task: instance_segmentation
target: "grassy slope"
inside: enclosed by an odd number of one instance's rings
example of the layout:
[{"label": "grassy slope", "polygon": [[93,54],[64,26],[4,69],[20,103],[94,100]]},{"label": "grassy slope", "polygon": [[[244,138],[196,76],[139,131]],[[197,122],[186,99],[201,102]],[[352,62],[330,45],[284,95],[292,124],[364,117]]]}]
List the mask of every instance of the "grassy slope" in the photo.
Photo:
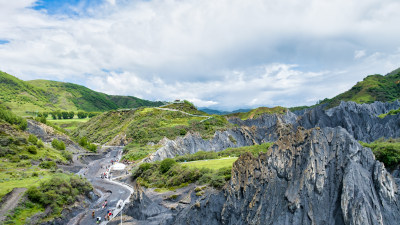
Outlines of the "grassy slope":
[{"label": "grassy slope", "polygon": [[6,73],[0,71],[0,101],[5,102],[3,103],[12,108],[14,112],[20,114],[28,110],[29,111],[43,110],[45,107],[51,110],[55,108],[51,102],[52,95],[50,95],[43,90],[39,88],[35,87],[30,84],[19,79]]},{"label": "grassy slope", "polygon": [[[201,185],[205,184],[213,186],[218,188],[223,186],[227,180],[229,180],[231,176],[231,169],[233,164],[242,153],[249,152],[256,156],[258,154],[267,152],[269,148],[273,143],[263,143],[265,144],[235,148],[229,148],[220,152],[198,152],[194,154],[175,157],[174,159],[166,159],[160,162],[146,163],[141,164],[133,173],[133,177],[142,185],[146,187],[167,188],[172,190],[186,185],[189,183],[196,183]],[[175,164],[171,164],[170,168],[167,172],[160,170],[162,164],[167,161],[171,161]],[[189,161],[191,162],[182,163],[185,161]]]},{"label": "grassy slope", "polygon": [[83,86],[70,83],[43,80],[23,81],[11,75],[0,71],[0,100],[9,107],[16,113],[24,116],[26,111],[53,111],[58,109],[68,111],[75,111],[79,110],[88,111],[104,111],[122,108],[133,108],[143,106],[159,106],[163,104],[162,102],[154,102],[145,100],[130,96],[115,96],[93,91]]},{"label": "grassy slope", "polygon": [[400,164],[400,139],[389,139],[385,140],[381,139],[371,143],[369,143],[359,142],[365,147],[371,148],[371,149],[375,156],[377,160],[378,160],[384,163],[387,168],[391,168],[392,169],[396,167],[396,166]]},{"label": "grassy slope", "polygon": [[341,101],[353,101],[357,103],[371,103],[375,101],[384,101],[382,102],[392,101],[400,98],[400,68],[390,73],[385,76],[379,75],[372,75],[368,76],[359,82],[355,85],[349,90],[331,99],[326,99],[320,102],[320,104],[328,104],[328,108],[339,105]]},{"label": "grassy slope", "polygon": [[208,116],[209,115],[205,112],[199,110],[191,103],[187,101],[184,101],[184,103],[174,103],[160,107],[163,108],[167,108],[174,109],[182,111],[195,115],[204,115]]},{"label": "grassy slope", "polygon": [[[127,135],[127,139],[135,143],[144,144],[151,142],[157,142],[164,137],[173,139],[180,135],[184,135],[189,131],[199,132],[204,138],[208,138],[212,137],[216,130],[222,130],[232,125],[223,117],[219,116],[214,117],[202,122],[200,122],[206,118],[188,115],[177,111],[171,111],[152,108],[141,108],[136,110],[118,111],[111,111],[95,117],[79,128],[79,132],[74,133],[75,136],[87,136],[91,142],[105,143],[109,141],[118,134],[123,133]],[[189,113],[195,111],[191,110]]]},{"label": "grassy slope", "polygon": [[[45,208],[49,206],[52,208],[52,213],[41,221],[42,222],[60,216],[61,211],[65,206],[73,204],[77,200],[76,196],[81,193],[83,189],[87,192],[92,189],[91,185],[85,180],[74,175],[61,173],[55,173],[55,167],[48,169],[43,168],[39,162],[47,162],[51,161],[59,163],[67,163],[68,152],[64,151],[56,150],[49,144],[40,145],[38,141],[26,132],[17,124],[22,121],[13,118],[18,118],[23,119],[15,115],[2,104],[0,104],[0,199],[14,188],[18,187],[33,188],[41,188],[47,181],[47,186],[38,192],[41,197],[41,201],[37,201],[32,199],[26,200],[10,213],[5,224],[26,224],[28,219],[36,213],[45,211]],[[72,185],[69,191],[65,189]],[[74,182],[70,181],[74,178]],[[80,185],[77,189],[76,185]],[[58,191],[63,193],[56,193]]]},{"label": "grassy slope", "polygon": [[232,157],[228,158],[222,158],[218,159],[204,160],[195,161],[183,163],[181,164],[187,166],[190,168],[206,168],[214,170],[220,169],[224,167],[232,167],[232,164],[236,161],[238,157]]},{"label": "grassy slope", "polygon": [[[183,136],[188,132],[198,132],[204,138],[211,138],[217,130],[224,130],[233,127],[223,116],[214,116],[206,121],[204,117],[188,115],[181,112],[164,110],[153,108],[140,108],[136,110],[109,111],[93,118],[73,132],[74,137],[81,137],[86,136],[90,142],[101,143],[103,144],[108,142],[118,135],[122,136],[126,135],[127,141],[131,142],[125,149],[125,155],[124,159],[133,160],[137,160],[143,158],[158,148],[146,145],[149,142],[158,143],[162,138],[166,137],[170,139],[174,139],[179,136]],[[198,114],[198,110],[190,105],[176,104],[180,111],[181,110],[189,109],[187,113],[194,113]],[[167,108],[173,108],[175,105],[168,105]]]},{"label": "grassy slope", "polygon": [[122,96],[108,95],[103,93],[97,92],[83,86],[75,84],[54,81],[42,80],[33,80],[28,82],[33,85],[41,88],[48,92],[56,93],[58,97],[58,103],[61,105],[58,107],[62,107],[67,104],[69,108],[73,110],[74,106],[77,110],[92,111],[104,111],[113,109],[124,108],[134,108],[142,106],[158,106],[162,104],[162,102],[153,102],[145,100],[130,96]]},{"label": "grassy slope", "polygon": [[288,109],[283,107],[278,106],[276,107],[271,108],[265,107],[261,107],[254,109],[253,109],[248,112],[243,112],[235,113],[227,115],[228,116],[233,116],[238,117],[243,120],[249,119],[253,119],[258,117],[263,114],[282,114],[286,113]]}]

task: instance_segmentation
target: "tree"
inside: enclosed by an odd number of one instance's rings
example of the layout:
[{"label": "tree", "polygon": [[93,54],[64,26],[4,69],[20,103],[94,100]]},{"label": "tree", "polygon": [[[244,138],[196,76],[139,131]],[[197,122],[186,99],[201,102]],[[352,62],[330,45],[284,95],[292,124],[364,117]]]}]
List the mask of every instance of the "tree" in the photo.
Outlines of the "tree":
[{"label": "tree", "polygon": [[161,173],[165,173],[170,170],[175,163],[176,165],[176,161],[174,159],[168,158],[161,161],[160,167],[160,171]]},{"label": "tree", "polygon": [[56,111],[57,119],[62,119],[62,112],[59,110]]},{"label": "tree", "polygon": [[71,111],[68,113],[69,119],[73,119],[75,114],[73,111]]},{"label": "tree", "polygon": [[69,113],[66,111],[61,112],[62,114],[62,118],[65,119],[69,119]]},{"label": "tree", "polygon": [[78,118],[83,119],[87,117],[87,112],[79,111],[77,115],[78,115]]},{"label": "tree", "polygon": [[56,112],[52,112],[50,113],[52,117],[52,119],[56,120],[57,118],[57,113]]}]

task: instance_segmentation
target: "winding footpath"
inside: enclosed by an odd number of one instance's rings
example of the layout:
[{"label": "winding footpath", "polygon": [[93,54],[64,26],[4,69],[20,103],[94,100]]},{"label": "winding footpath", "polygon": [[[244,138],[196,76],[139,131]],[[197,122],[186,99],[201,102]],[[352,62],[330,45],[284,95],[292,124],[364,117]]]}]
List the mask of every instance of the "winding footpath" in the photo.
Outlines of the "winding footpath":
[{"label": "winding footpath", "polygon": [[[107,178],[112,167],[111,160],[115,161],[119,161],[121,156],[123,147],[117,146],[106,146],[101,150],[108,152],[105,157],[93,161],[88,165],[80,170],[77,174],[86,177],[88,181],[92,183],[93,187],[100,197],[97,201],[93,203],[85,210],[70,220],[68,225],[75,225],[82,224],[80,225],[96,224],[96,217],[102,217],[100,224],[104,225],[108,223],[105,219],[108,209],[114,214],[110,219],[118,215],[118,214],[126,203],[128,203],[130,197],[133,192],[133,188],[125,184],[109,179],[102,179],[101,174],[107,173]],[[123,202],[122,207],[117,207],[117,202]],[[103,208],[102,206],[107,199],[107,206]],[[95,213],[95,218],[92,217],[93,210]]]}]

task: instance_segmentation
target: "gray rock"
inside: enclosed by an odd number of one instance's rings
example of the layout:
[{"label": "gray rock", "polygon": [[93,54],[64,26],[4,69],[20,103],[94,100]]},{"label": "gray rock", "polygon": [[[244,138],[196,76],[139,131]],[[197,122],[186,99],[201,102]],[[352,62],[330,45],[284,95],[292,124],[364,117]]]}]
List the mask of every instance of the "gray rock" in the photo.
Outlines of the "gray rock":
[{"label": "gray rock", "polygon": [[204,140],[197,134],[189,133],[183,137],[179,137],[174,140],[169,140],[165,138],[158,143],[164,145],[154,153],[144,160],[146,162],[158,161],[167,158],[172,158],[177,155],[192,154],[199,151],[221,151],[230,147],[239,147],[271,142],[277,140],[277,130],[284,124],[291,124],[295,127],[304,127],[308,129],[316,127],[341,127],[345,129],[358,140],[366,142],[370,142],[380,138],[400,137],[400,114],[386,116],[383,120],[377,116],[400,107],[400,102],[396,101],[391,103],[376,102],[371,104],[357,104],[353,102],[343,102],[338,106],[324,111],[324,105],[294,113],[289,111],[285,114],[281,115],[273,114],[265,114],[254,119],[242,120],[238,118],[230,118],[229,121],[239,126],[238,128],[216,133],[211,140]]},{"label": "gray rock", "polygon": [[256,158],[249,154],[242,155],[234,164],[232,170],[232,178],[219,193],[208,196],[204,199],[183,209],[169,224],[277,224],[372,224],[398,224],[400,213],[399,179],[391,176],[385,169],[382,163],[376,161],[370,149],[364,148],[343,128],[329,128],[305,130],[299,127],[295,133],[289,127],[279,130],[280,138],[267,154],[263,154]]}]

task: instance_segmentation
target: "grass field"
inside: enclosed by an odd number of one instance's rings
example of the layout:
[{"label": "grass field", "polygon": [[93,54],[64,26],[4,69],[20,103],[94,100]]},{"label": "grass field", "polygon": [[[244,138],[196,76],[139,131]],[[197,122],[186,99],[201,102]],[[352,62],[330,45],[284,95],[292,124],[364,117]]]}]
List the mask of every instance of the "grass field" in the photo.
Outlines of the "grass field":
[{"label": "grass field", "polygon": [[47,180],[52,176],[48,174],[47,174],[43,176],[34,177],[22,178],[23,177],[16,178],[12,178],[2,179],[0,183],[0,199],[15,188],[24,188],[22,187],[28,188],[36,184],[39,184],[39,181]]},{"label": "grass field", "polygon": [[91,118],[88,118],[80,119],[75,117],[72,119],[62,119],[56,120],[50,119],[46,120],[64,129],[68,130],[73,131],[79,127],[82,123],[86,123]]},{"label": "grass field", "polygon": [[183,165],[185,165],[189,167],[198,168],[207,168],[215,170],[226,167],[231,167],[234,162],[239,158],[237,157],[227,157],[229,158],[224,158],[208,160],[203,160],[188,162],[180,163]]}]

